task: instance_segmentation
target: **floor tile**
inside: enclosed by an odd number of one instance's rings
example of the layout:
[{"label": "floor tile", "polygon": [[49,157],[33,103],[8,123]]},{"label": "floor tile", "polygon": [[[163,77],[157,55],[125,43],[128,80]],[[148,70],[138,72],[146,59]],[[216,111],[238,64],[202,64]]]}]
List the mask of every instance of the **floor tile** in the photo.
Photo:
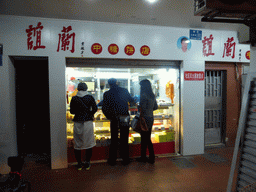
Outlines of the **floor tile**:
[{"label": "floor tile", "polygon": [[[92,163],[91,169],[88,171],[84,170],[78,171],[75,166],[70,165],[67,169],[51,170],[49,166],[32,162],[27,162],[22,172],[23,178],[29,180],[32,186],[32,192],[58,192],[65,191],[80,192],[99,192],[117,191],[124,192],[149,192],[159,192],[157,191],[164,192],[219,192],[226,191],[230,172],[230,167],[232,162],[233,148],[217,148],[204,150],[208,153],[213,153],[228,160],[224,162],[214,163],[208,160],[202,155],[197,155],[190,157],[188,157],[191,162],[197,166],[185,169],[179,168],[167,157],[161,158],[156,158],[155,164],[143,163],[134,161],[130,164],[124,167],[119,161],[116,166],[111,166],[106,163]],[[235,172],[233,190],[235,186],[237,172]]]}]

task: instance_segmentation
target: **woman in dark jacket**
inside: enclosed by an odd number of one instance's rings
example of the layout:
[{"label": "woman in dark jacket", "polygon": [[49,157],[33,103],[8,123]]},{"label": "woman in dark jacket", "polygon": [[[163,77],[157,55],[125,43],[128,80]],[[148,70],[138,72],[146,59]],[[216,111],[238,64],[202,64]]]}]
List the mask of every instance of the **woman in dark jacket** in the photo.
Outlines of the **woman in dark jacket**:
[{"label": "woman in dark jacket", "polygon": [[[75,115],[74,120],[73,118],[74,124],[74,149],[75,157],[78,163],[78,170],[82,170],[82,167],[85,167],[87,171],[88,170],[90,169],[90,160],[92,156],[92,149],[96,144],[95,140],[94,133],[93,123],[94,115],[97,111],[98,108],[97,108],[95,100],[91,95],[88,95],[87,90],[87,85],[84,83],[79,83],[78,86],[78,92],[76,96],[72,97],[72,99],[70,105],[70,113]],[[86,159],[85,163],[82,163],[81,156],[81,152],[82,150],[86,150]]]},{"label": "woman in dark jacket", "polygon": [[[141,89],[140,92],[140,103],[139,107],[141,114],[145,119],[148,128],[148,132],[142,132],[141,135],[141,157],[137,159],[137,161],[142,162],[148,162],[154,164],[155,160],[155,156],[153,146],[151,139],[151,136],[152,128],[154,120],[153,111],[159,108],[156,101],[155,96],[152,90],[151,84],[149,80],[145,79],[140,82]],[[149,153],[149,160],[146,156],[146,151],[148,147]]]}]

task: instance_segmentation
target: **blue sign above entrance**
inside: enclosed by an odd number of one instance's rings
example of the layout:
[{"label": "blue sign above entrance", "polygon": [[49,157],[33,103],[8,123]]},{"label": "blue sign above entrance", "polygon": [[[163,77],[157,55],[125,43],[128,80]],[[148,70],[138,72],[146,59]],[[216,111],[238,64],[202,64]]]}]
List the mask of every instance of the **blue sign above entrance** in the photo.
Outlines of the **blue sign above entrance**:
[{"label": "blue sign above entrance", "polygon": [[190,30],[190,39],[193,40],[202,40],[202,31],[200,30]]}]

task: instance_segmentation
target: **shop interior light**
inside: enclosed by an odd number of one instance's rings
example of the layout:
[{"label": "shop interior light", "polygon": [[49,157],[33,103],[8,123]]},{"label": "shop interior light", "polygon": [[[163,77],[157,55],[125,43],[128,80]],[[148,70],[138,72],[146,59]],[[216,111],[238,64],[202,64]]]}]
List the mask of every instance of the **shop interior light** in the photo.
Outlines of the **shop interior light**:
[{"label": "shop interior light", "polygon": [[154,3],[158,1],[159,0],[146,0],[150,3]]},{"label": "shop interior light", "polygon": [[88,75],[88,74],[82,71],[78,71],[73,69],[74,68],[66,68],[66,74],[71,77],[83,77]]},{"label": "shop interior light", "polygon": [[157,70],[158,75],[160,75],[162,79],[171,80],[176,78],[176,73],[175,69],[163,68]]},{"label": "shop interior light", "polygon": [[160,68],[159,70],[158,68],[158,73],[160,74],[168,72],[166,71],[168,70],[164,68]]},{"label": "shop interior light", "polygon": [[130,79],[131,78],[131,74],[129,73],[124,73],[108,72],[96,72],[96,78],[105,79],[113,78],[120,79],[128,79],[126,78]]}]

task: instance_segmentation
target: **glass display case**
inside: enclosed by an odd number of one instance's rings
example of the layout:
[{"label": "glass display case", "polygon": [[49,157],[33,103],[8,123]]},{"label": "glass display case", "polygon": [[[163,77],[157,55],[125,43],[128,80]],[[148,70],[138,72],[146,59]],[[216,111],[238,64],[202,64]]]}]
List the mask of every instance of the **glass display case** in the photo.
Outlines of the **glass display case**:
[{"label": "glass display case", "polygon": [[[179,109],[179,78],[177,69],[168,70],[158,69],[111,69],[110,72],[105,68],[106,72],[102,69],[82,68],[76,68],[71,70],[67,70],[67,109],[66,113],[67,125],[67,136],[70,143],[73,139],[73,126],[74,124],[72,120],[74,116],[70,112],[69,105],[72,97],[76,95],[77,92],[76,88],[79,82],[85,82],[88,86],[88,94],[90,94],[94,97],[97,104],[102,101],[104,92],[108,91],[110,87],[107,83],[108,78],[104,76],[104,72],[109,77],[115,77],[119,86],[127,89],[134,98],[139,102],[140,88],[139,81],[145,79],[149,79],[152,85],[152,89],[156,96],[158,107],[158,109],[153,112],[154,116],[154,121],[152,129],[152,134],[151,136],[153,144],[164,144],[173,143],[177,137]],[[101,111],[101,106],[98,106],[98,110],[95,114],[94,119],[94,131],[97,147],[104,147],[109,146],[111,141],[110,126],[110,122]],[[140,134],[136,133],[130,127],[129,139],[129,143],[131,146],[136,145],[141,143],[141,139]],[[129,107],[129,112],[132,120],[137,112],[137,107]],[[100,75],[96,74],[100,71]],[[161,146],[160,149],[165,148]]]},{"label": "glass display case", "polygon": [[[152,129],[152,142],[154,143],[169,142],[174,141],[174,133],[173,120],[174,122],[173,115],[173,104],[169,105],[171,106],[163,106],[159,105],[158,109],[154,112],[154,123]],[[105,146],[110,144],[110,121],[106,119],[105,115],[102,112],[101,107],[99,107],[99,108],[95,115],[94,126],[95,139],[96,139],[97,146]],[[72,120],[74,116],[74,115],[70,114],[70,110],[67,110],[66,115],[67,113],[67,134],[68,138],[73,138],[73,124],[74,124]],[[135,132],[130,128],[129,143],[140,143],[140,136],[139,134]],[[130,107],[129,112],[130,110],[131,119],[134,119],[133,118],[137,112],[137,108],[135,107]]]}]

